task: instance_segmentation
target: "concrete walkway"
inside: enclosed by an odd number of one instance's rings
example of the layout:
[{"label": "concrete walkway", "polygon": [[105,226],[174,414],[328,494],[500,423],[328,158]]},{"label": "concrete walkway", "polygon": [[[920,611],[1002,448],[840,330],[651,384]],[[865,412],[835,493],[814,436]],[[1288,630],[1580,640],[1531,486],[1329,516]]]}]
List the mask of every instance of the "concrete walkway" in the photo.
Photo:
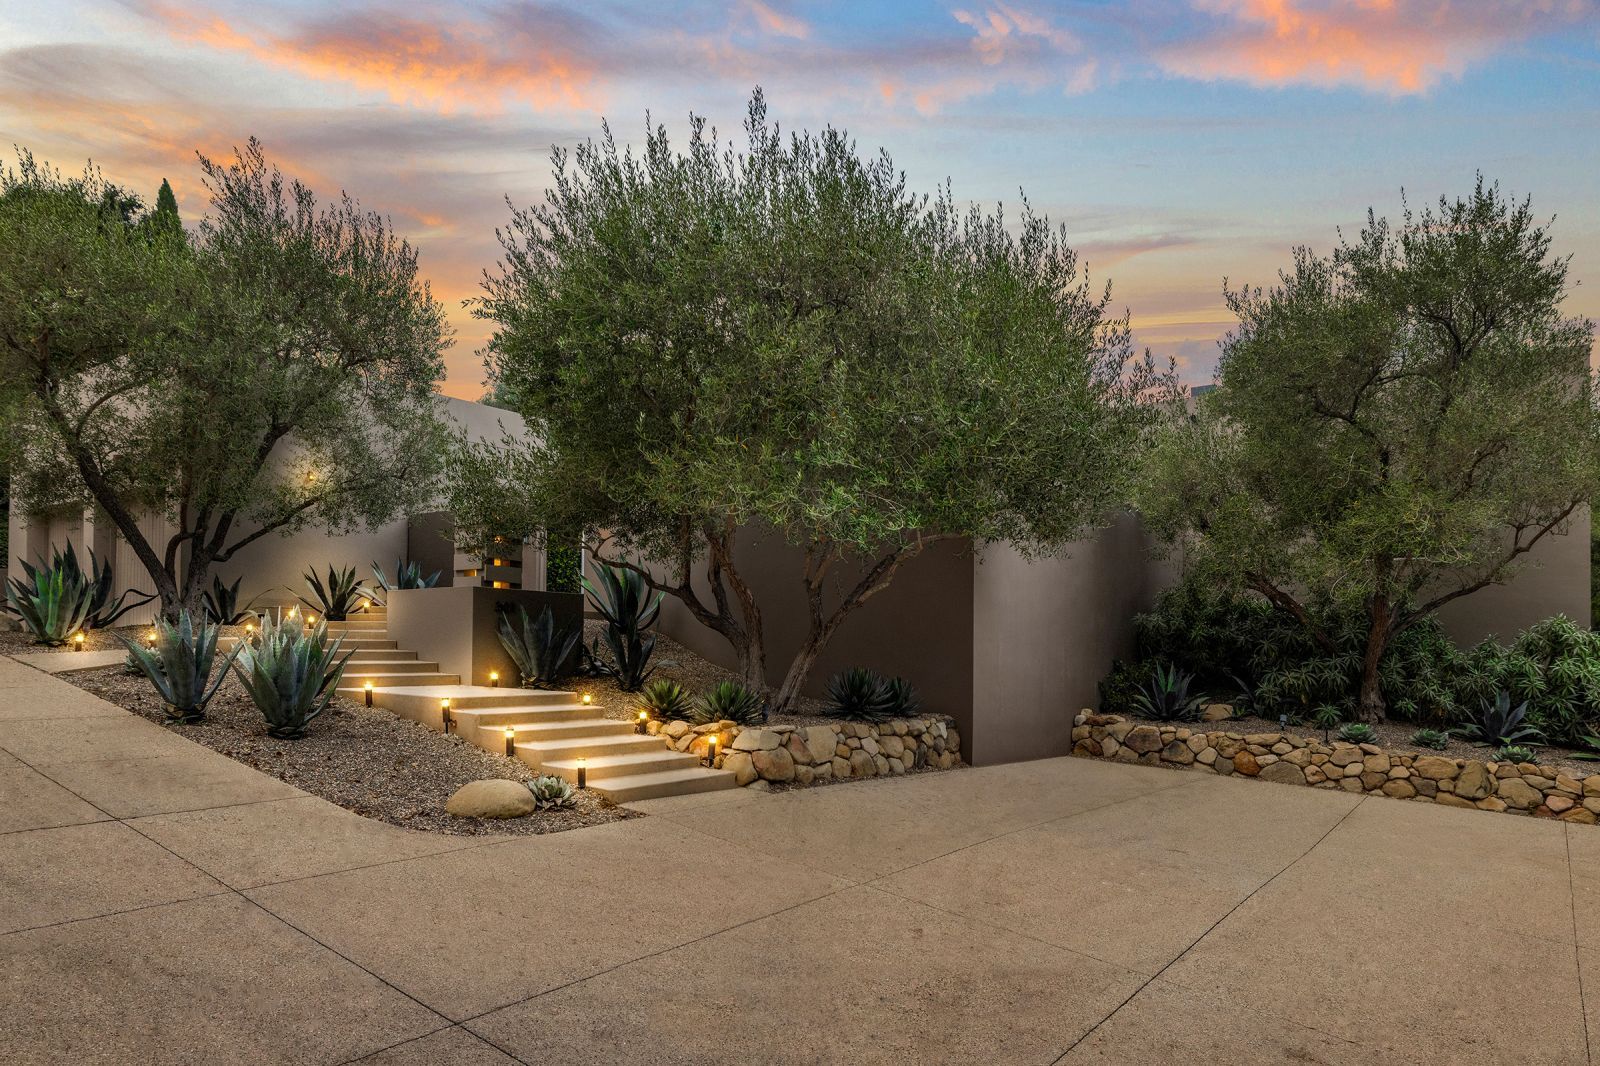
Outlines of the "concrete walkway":
[{"label": "concrete walkway", "polygon": [[490,840],[414,834],[362,819],[198,746],[31,668],[0,657],[0,1062],[21,1063],[862,1063],[1165,1063],[1587,1063],[1590,1016],[1600,1017],[1600,829],[1084,760],[1049,761],[762,795],[743,790],[640,804],[651,817],[544,837]]}]

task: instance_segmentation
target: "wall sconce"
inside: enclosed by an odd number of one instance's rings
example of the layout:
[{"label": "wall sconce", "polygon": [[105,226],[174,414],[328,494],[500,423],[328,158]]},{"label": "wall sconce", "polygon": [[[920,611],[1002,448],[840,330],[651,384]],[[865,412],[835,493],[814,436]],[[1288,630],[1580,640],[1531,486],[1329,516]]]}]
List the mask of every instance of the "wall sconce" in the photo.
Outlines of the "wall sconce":
[{"label": "wall sconce", "polygon": [[86,638],[84,633],[80,631],[75,633],[73,638],[74,644],[74,650],[79,651],[85,650],[86,644]]},{"label": "wall sconce", "polygon": [[505,748],[505,753],[507,757],[515,758],[515,747],[516,731],[513,726],[506,726],[504,730]]},{"label": "wall sconce", "polygon": [[373,695],[374,685],[370,679],[363,684],[365,706],[369,708],[374,707]]},{"label": "wall sconce", "polygon": [[577,788],[581,790],[586,789],[586,759],[580,756],[577,761]]},{"label": "wall sconce", "polygon": [[490,687],[493,687],[497,688],[499,683],[499,675],[498,671],[490,671],[489,678]]},{"label": "wall sconce", "polygon": [[647,724],[649,720],[648,710],[641,709],[639,713],[636,729],[637,733],[642,735],[647,733]]},{"label": "wall sconce", "polygon": [[451,731],[452,718],[450,711],[450,699],[447,697],[441,699],[440,703],[443,732],[448,735]]}]

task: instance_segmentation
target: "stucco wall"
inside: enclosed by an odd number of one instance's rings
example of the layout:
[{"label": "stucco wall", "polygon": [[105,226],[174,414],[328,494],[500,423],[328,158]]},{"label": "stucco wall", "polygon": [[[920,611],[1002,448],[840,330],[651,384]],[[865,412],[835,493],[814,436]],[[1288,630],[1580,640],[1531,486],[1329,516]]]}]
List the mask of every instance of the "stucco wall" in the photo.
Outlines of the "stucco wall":
[{"label": "stucco wall", "polygon": [[1591,515],[1586,508],[1569,522],[1565,532],[1550,534],[1532,550],[1511,581],[1504,585],[1490,586],[1445,606],[1439,614],[1446,631],[1457,644],[1471,645],[1487,638],[1507,643],[1535,623],[1556,614],[1564,614],[1585,626],[1591,626],[1590,569]]}]

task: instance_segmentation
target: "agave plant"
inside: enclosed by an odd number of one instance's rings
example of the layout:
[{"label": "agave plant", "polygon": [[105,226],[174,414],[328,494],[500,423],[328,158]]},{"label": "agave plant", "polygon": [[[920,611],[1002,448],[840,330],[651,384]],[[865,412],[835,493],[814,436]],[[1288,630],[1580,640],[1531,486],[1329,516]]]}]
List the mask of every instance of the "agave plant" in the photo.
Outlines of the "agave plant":
[{"label": "agave plant", "polygon": [[882,720],[895,713],[894,698],[885,679],[875,671],[861,667],[853,667],[838,672],[829,679],[827,689],[831,715],[844,720],[870,722]]},{"label": "agave plant", "polygon": [[52,563],[53,568],[65,570],[69,575],[75,574],[92,589],[89,618],[87,624],[89,628],[108,628],[125,613],[153,601],[156,596],[130,589],[113,600],[111,594],[114,581],[112,565],[97,559],[92,549],[88,551],[90,568],[87,573],[81,569],[73,547],[69,542],[64,552],[55,554]]},{"label": "agave plant", "polygon": [[137,641],[118,633],[118,637],[127,647],[132,657],[166,703],[169,720],[180,723],[191,723],[203,719],[206,706],[214,696],[225,677],[229,666],[247,643],[240,640],[212,679],[220,627],[203,621],[196,625],[187,610],[182,610],[176,623],[160,620],[154,625],[157,634],[154,649],[145,649]]},{"label": "agave plant", "polygon": [[660,721],[685,718],[692,709],[693,701],[687,689],[677,682],[664,678],[650,681],[643,685],[635,701],[636,708],[649,713],[650,717]]},{"label": "agave plant", "polygon": [[1379,735],[1371,725],[1359,722],[1346,724],[1339,731],[1339,737],[1346,742],[1353,744],[1365,744],[1376,743]]},{"label": "agave plant", "polygon": [[1191,694],[1190,687],[1193,681],[1193,675],[1174,666],[1158,664],[1150,681],[1135,692],[1132,698],[1135,709],[1141,716],[1158,721],[1199,721],[1208,698],[1201,694]]},{"label": "agave plant", "polygon": [[1424,728],[1417,731],[1411,735],[1410,742],[1415,745],[1435,750],[1443,750],[1448,746],[1449,738],[1448,733],[1433,729]]},{"label": "agave plant", "polygon": [[65,569],[57,567],[35,567],[23,561],[24,577],[10,579],[5,590],[6,610],[19,618],[36,643],[58,646],[64,644],[75,634],[89,627],[95,590],[79,580],[73,580]]},{"label": "agave plant", "polygon": [[897,676],[890,679],[886,684],[886,691],[891,717],[902,717],[915,714],[921,705],[919,696],[909,681],[902,677]]},{"label": "agave plant", "polygon": [[325,619],[331,621],[346,621],[350,614],[359,612],[365,602],[371,600],[371,593],[356,575],[354,567],[340,569],[330,566],[325,584],[314,571],[307,571],[304,576]]},{"label": "agave plant", "polygon": [[541,775],[527,782],[527,786],[532,794],[538,809],[558,809],[575,807],[577,802],[577,794],[571,785],[562,777],[554,775]]},{"label": "agave plant", "polygon": [[391,582],[380,564],[375,560],[371,562],[371,569],[376,585],[371,594],[374,601],[381,604],[386,602],[386,594],[395,590],[418,589],[435,587],[442,575],[442,571],[436,571],[428,576],[424,576],[421,564],[417,562],[397,559],[394,578]]},{"label": "agave plant", "polygon": [[318,622],[308,633],[296,619],[283,620],[281,611],[274,615],[263,615],[253,641],[241,641],[232,667],[267,723],[269,736],[291,739],[303,736],[307,725],[329,706],[350,656],[337,658],[344,638],[340,636],[329,643],[326,622]]},{"label": "agave plant", "polygon": [[728,720],[740,725],[754,725],[763,723],[766,719],[766,706],[760,694],[735,681],[724,681],[715,685],[703,695],[696,699],[689,711],[689,720],[701,724]]},{"label": "agave plant", "polygon": [[498,620],[498,637],[518,668],[522,685],[540,687],[553,685],[569,675],[576,666],[574,653],[578,647],[581,636],[581,622],[558,626],[551,608],[547,605],[534,621],[524,605],[500,605]]},{"label": "agave plant", "polygon": [[591,602],[605,620],[604,638],[611,655],[607,668],[622,691],[637,691],[655,669],[648,665],[656,644],[656,636],[648,631],[658,620],[664,593],[657,592],[652,600],[648,585],[643,576],[633,570],[601,564],[596,569],[600,579],[598,586],[585,578],[581,582]]},{"label": "agave plant", "polygon": [[250,608],[252,601],[243,604],[239,603],[239,590],[242,579],[235,580],[231,585],[225,585],[219,576],[213,575],[211,589],[202,595],[202,606],[208,621],[225,626],[241,625],[253,613]]},{"label": "agave plant", "polygon": [[1489,747],[1501,747],[1512,745],[1541,744],[1545,742],[1544,734],[1534,726],[1524,724],[1527,707],[1526,701],[1512,706],[1510,693],[1503,689],[1496,692],[1493,704],[1484,704],[1477,719],[1456,730],[1458,736]]}]

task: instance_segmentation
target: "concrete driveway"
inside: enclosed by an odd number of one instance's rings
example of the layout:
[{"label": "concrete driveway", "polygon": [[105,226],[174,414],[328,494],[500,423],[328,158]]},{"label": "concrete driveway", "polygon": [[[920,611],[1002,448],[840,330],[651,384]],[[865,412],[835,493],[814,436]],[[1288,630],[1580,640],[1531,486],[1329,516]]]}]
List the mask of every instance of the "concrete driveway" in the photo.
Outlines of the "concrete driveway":
[{"label": "concrete driveway", "polygon": [[358,818],[20,664],[0,658],[0,1054],[5,1063],[860,1063],[864,1062],[1587,1063],[1587,1006],[1600,1010],[1600,829],[1178,772],[1064,759],[762,795],[744,790],[639,805],[650,817],[547,837],[491,840],[415,834]]}]

